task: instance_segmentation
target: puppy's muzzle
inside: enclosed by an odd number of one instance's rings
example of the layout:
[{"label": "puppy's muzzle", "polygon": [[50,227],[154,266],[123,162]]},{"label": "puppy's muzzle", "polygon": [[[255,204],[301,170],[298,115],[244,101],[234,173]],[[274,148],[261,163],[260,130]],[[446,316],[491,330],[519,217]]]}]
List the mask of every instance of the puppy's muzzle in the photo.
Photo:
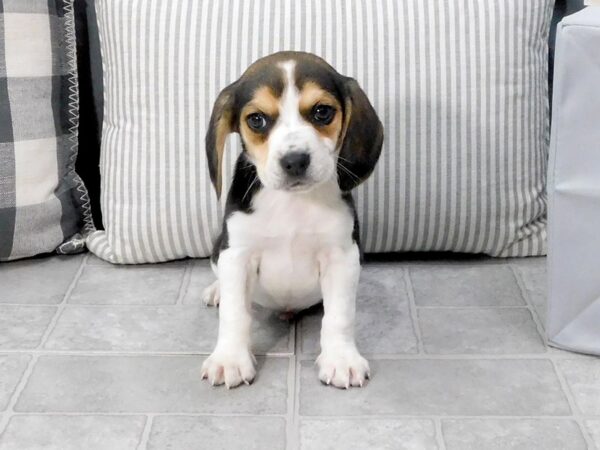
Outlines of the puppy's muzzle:
[{"label": "puppy's muzzle", "polygon": [[280,165],[287,176],[292,179],[298,179],[305,176],[310,164],[310,154],[303,151],[295,151],[293,152],[289,152],[280,158]]}]

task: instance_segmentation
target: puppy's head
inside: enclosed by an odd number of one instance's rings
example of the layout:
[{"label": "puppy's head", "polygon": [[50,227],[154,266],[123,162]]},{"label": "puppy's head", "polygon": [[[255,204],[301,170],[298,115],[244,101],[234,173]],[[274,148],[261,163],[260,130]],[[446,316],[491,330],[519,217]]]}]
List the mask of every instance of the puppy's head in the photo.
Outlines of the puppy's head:
[{"label": "puppy's head", "polygon": [[383,127],[367,97],[355,80],[341,75],[321,58],[311,54],[299,52],[280,52],[261,59],[250,66],[240,79],[227,87],[219,94],[213,109],[206,138],[206,148],[211,179],[219,196],[221,192],[221,169],[224,145],[228,133],[237,132],[241,135],[244,149],[248,158],[256,167],[260,182],[268,188],[293,191],[306,191],[321,183],[337,178],[341,191],[349,191],[368,177],[377,162],[383,142]]}]

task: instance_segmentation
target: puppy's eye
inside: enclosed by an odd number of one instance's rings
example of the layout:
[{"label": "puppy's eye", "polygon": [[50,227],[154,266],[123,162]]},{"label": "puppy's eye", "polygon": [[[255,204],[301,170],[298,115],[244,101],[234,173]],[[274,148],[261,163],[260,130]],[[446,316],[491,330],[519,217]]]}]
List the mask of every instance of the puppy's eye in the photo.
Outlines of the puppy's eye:
[{"label": "puppy's eye", "polygon": [[336,111],[332,106],[320,104],[315,106],[312,111],[312,117],[313,121],[317,124],[324,125],[328,125],[332,121]]},{"label": "puppy's eye", "polygon": [[254,113],[247,116],[246,121],[249,127],[253,130],[260,132],[264,131],[267,127],[268,123],[267,119],[264,114],[258,113]]}]

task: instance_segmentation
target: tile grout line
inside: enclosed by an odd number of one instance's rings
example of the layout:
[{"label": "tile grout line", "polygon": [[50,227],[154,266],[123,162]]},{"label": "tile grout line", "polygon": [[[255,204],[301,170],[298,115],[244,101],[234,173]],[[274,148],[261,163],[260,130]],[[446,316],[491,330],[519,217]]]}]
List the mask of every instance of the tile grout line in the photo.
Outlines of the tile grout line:
[{"label": "tile grout line", "polygon": [[[424,414],[374,414],[338,415],[311,415],[304,416],[311,420],[336,421],[341,419],[351,421],[374,420],[372,421],[387,420],[428,420],[432,421],[439,420],[440,422],[446,420],[494,420],[503,421],[526,420],[531,420],[552,421],[556,420],[563,421],[573,421],[573,415],[483,415],[446,415]],[[586,419],[598,420],[599,416],[586,416]],[[133,413],[128,414],[133,416]],[[222,416],[227,417],[227,415]]]},{"label": "tile grout line", "polygon": [[191,276],[193,267],[192,263],[192,259],[187,261],[185,266],[184,271],[178,293],[176,300],[175,305],[183,305],[183,300],[188,291],[191,280]]},{"label": "tile grout line", "polygon": [[571,410],[572,419],[576,422],[589,449],[596,448],[593,440],[589,434],[585,424],[583,415],[578,406],[576,401],[562,372],[554,359],[551,359],[551,363],[563,392]]},{"label": "tile grout line", "polygon": [[0,436],[5,432],[11,417],[12,417],[14,410],[14,406],[15,406],[31,375],[34,367],[38,360],[38,356],[32,355],[30,360],[11,396],[7,407],[3,414],[2,418],[0,421]]},{"label": "tile grout line", "polygon": [[529,309],[528,305],[483,305],[479,306],[473,305],[457,306],[439,305],[429,305],[425,306],[416,306],[416,310],[477,310],[486,309],[484,310],[492,309],[496,310],[503,309]]},{"label": "tile grout line", "polygon": [[153,414],[147,414],[146,419],[143,430],[141,434],[139,444],[138,442],[137,450],[146,450],[148,442],[155,415]]},{"label": "tile grout line", "polygon": [[[512,420],[574,420],[574,415],[495,415],[491,414],[479,415],[461,415],[409,414],[367,414],[345,415],[319,415],[315,414],[304,416],[312,420],[316,419],[326,421],[333,421],[341,419],[350,420],[433,420],[476,420],[480,419],[505,421]],[[277,418],[286,419],[288,413],[243,413],[227,412],[223,413],[209,412],[175,412],[153,411],[111,412],[94,411],[78,412],[56,411],[28,411],[24,412],[13,412],[12,416],[94,416],[137,417],[147,416],[184,417],[213,417],[226,418],[230,417],[251,418],[259,417],[264,418]],[[600,415],[585,415],[581,419],[590,420],[600,420]]]},{"label": "tile grout line", "polygon": [[296,368],[297,362],[295,356],[289,357],[288,366],[288,374],[287,378],[288,390],[287,402],[286,421],[286,450],[295,450],[299,448],[298,437],[298,418],[296,412]]},{"label": "tile grout line", "polygon": [[[150,356],[173,357],[187,356],[191,357],[204,356],[209,356],[213,350],[183,351],[145,350],[95,350],[91,349],[75,350],[47,349],[30,349],[24,348],[22,349],[1,349],[0,354],[22,354],[64,356],[105,356],[109,357],[116,356],[124,356],[139,357]],[[257,352],[253,355],[260,357],[284,358],[293,355],[289,352]]]},{"label": "tile grout line", "polygon": [[[66,304],[67,307],[98,308],[130,308],[134,307],[139,309],[146,308],[150,309],[153,308],[172,308],[180,306],[185,306],[201,308],[207,308],[204,305],[188,303],[189,304],[161,303],[150,304],[132,303],[106,303],[102,304],[98,303],[93,304],[75,303]],[[490,309],[531,309],[526,305],[483,305],[479,306],[473,305],[456,306],[442,305],[427,305],[425,306],[416,306],[416,310],[426,310],[430,309],[439,310],[467,310]],[[58,307],[60,303],[56,304],[48,303],[0,303],[0,307],[8,306],[27,307]]]},{"label": "tile grout line", "polygon": [[299,324],[298,320],[294,320],[290,325],[291,329],[288,334],[288,343],[287,350],[290,355],[295,355],[298,351],[298,342]]},{"label": "tile grout line", "polygon": [[[293,393],[294,399],[293,422],[292,435],[292,439],[289,445],[289,450],[297,450],[301,448],[300,423],[300,397],[301,379],[300,381],[301,373],[301,361],[296,352],[293,357],[294,363],[294,375],[293,373],[294,387]],[[296,336],[296,350],[298,350],[302,343],[303,328],[301,323],[299,323],[296,329],[295,338]]]},{"label": "tile grout line", "polygon": [[72,416],[77,417],[96,416],[119,417],[146,417],[151,416],[155,417],[159,416],[170,417],[213,417],[226,418],[230,417],[253,418],[257,417],[266,418],[280,418],[285,419],[285,414],[267,413],[239,413],[229,412],[225,413],[207,412],[202,413],[198,412],[174,412],[154,411],[150,412],[146,411],[119,412],[91,411],[78,412],[56,411],[29,411],[25,412],[14,412],[11,416]]},{"label": "tile grout line", "polygon": [[52,318],[43,335],[38,346],[37,345],[36,350],[41,350],[48,340],[50,335],[54,330],[58,322],[59,318],[62,314],[64,310],[68,300],[70,296],[80,278],[85,267],[90,254],[89,253],[84,256],[76,273],[66,291],[61,302],[57,306],[57,310]]},{"label": "tile grout line", "polygon": [[299,448],[298,435],[298,422],[297,405],[298,401],[297,394],[297,368],[298,364],[296,356],[300,340],[299,338],[300,330],[300,323],[296,320],[293,324],[293,352],[289,359],[287,378],[288,392],[286,422],[286,450],[296,450]]},{"label": "tile grout line", "polygon": [[538,332],[547,351],[548,345],[545,329],[537,313],[537,311],[529,296],[525,283],[519,271],[511,264],[508,265],[516,281],[521,295],[526,304],[527,308],[529,309],[535,324]]},{"label": "tile grout line", "polygon": [[403,275],[405,288],[408,298],[409,310],[411,319],[413,326],[413,330],[417,343],[418,352],[421,354],[425,354],[424,346],[421,329],[418,320],[417,308],[415,298],[414,291],[408,268],[403,268]]},{"label": "tile grout line", "polygon": [[434,429],[437,444],[439,450],[446,450],[445,440],[444,439],[442,427],[442,420],[439,418],[434,418],[433,421],[434,421],[435,431]]},{"label": "tile grout line", "polygon": [[494,360],[496,361],[519,360],[546,360],[550,358],[547,353],[539,352],[541,353],[521,354],[512,354],[508,353],[504,354],[468,353],[451,354],[435,353],[411,354],[373,354],[365,353],[364,356],[374,360],[383,361],[414,360],[412,361],[423,360],[448,361]]},{"label": "tile grout line", "polygon": [[[387,361],[401,361],[405,360],[412,361],[427,360],[450,361],[487,360],[501,361],[512,360],[551,360],[550,354],[546,352],[515,354],[508,353],[504,354],[467,353],[453,354],[432,353],[422,354],[415,353],[397,354],[393,354],[371,353],[365,352],[361,354],[368,360]],[[296,356],[301,360],[313,360],[319,355],[315,353],[304,353]],[[569,360],[574,358],[566,355],[564,356],[552,356],[558,360]]]},{"label": "tile grout line", "polygon": [[[99,309],[104,308],[114,308],[116,309],[121,308],[125,309],[129,308],[136,309],[162,309],[186,307],[192,308],[205,309],[210,307],[199,304],[191,304],[159,303],[152,304],[130,303],[112,303],[98,304],[69,303],[64,306],[72,308],[95,308]],[[1,303],[0,306],[40,306],[47,307],[49,306],[56,307],[61,304],[23,304]]]},{"label": "tile grout line", "polygon": [[[384,361],[411,360],[492,360],[500,361],[507,360],[571,360],[586,357],[575,355],[553,355],[547,352],[515,354],[511,353],[499,354],[460,353],[454,354],[421,354],[415,353],[397,354],[371,353],[363,352],[363,356],[368,359]],[[30,349],[24,348],[22,349],[0,349],[0,354],[18,354],[64,356],[87,356],[110,357],[194,357],[210,355],[211,351],[159,351],[97,350]],[[314,361],[319,353],[305,353],[294,355],[288,352],[270,352],[264,353],[258,352],[254,355],[263,358],[287,358],[294,356],[301,361],[310,360]]]},{"label": "tile grout line", "polygon": [[300,449],[301,444],[300,427],[300,390],[301,384],[300,380],[301,374],[301,362],[298,358],[294,357],[294,390],[293,394],[294,396],[294,422],[292,440],[288,449],[289,450],[296,450]]}]

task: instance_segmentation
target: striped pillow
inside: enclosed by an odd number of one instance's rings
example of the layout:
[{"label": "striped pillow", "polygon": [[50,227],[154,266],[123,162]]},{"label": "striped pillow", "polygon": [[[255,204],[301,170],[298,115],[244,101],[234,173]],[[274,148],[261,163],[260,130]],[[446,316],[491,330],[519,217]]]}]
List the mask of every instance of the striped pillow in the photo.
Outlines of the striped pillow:
[{"label": "striped pillow", "polygon": [[93,228],[89,212],[87,192],[74,168],[77,150],[78,104],[77,69],[75,50],[75,28],[72,0],[0,0],[0,261],[21,258],[47,252],[72,253],[85,250],[82,233]]},{"label": "striped pillow", "polygon": [[[344,74],[355,77],[365,89],[384,123],[386,136],[382,157],[373,177],[355,192],[362,228],[362,238],[367,252],[446,250],[483,253],[499,256],[521,256],[545,253],[545,173],[548,142],[547,39],[553,0],[458,0],[449,2],[441,0],[262,0],[174,0],[170,1],[96,0],[104,67],[105,105],[102,151],[102,204],[106,229],[89,237],[89,248],[101,257],[116,263],[139,263],[208,255],[220,224],[222,210],[211,187],[202,142],[212,103],[221,89],[236,79],[251,62],[266,54],[285,49],[303,50],[321,55]],[[237,136],[229,140],[226,163],[230,168],[240,148]]]}]

